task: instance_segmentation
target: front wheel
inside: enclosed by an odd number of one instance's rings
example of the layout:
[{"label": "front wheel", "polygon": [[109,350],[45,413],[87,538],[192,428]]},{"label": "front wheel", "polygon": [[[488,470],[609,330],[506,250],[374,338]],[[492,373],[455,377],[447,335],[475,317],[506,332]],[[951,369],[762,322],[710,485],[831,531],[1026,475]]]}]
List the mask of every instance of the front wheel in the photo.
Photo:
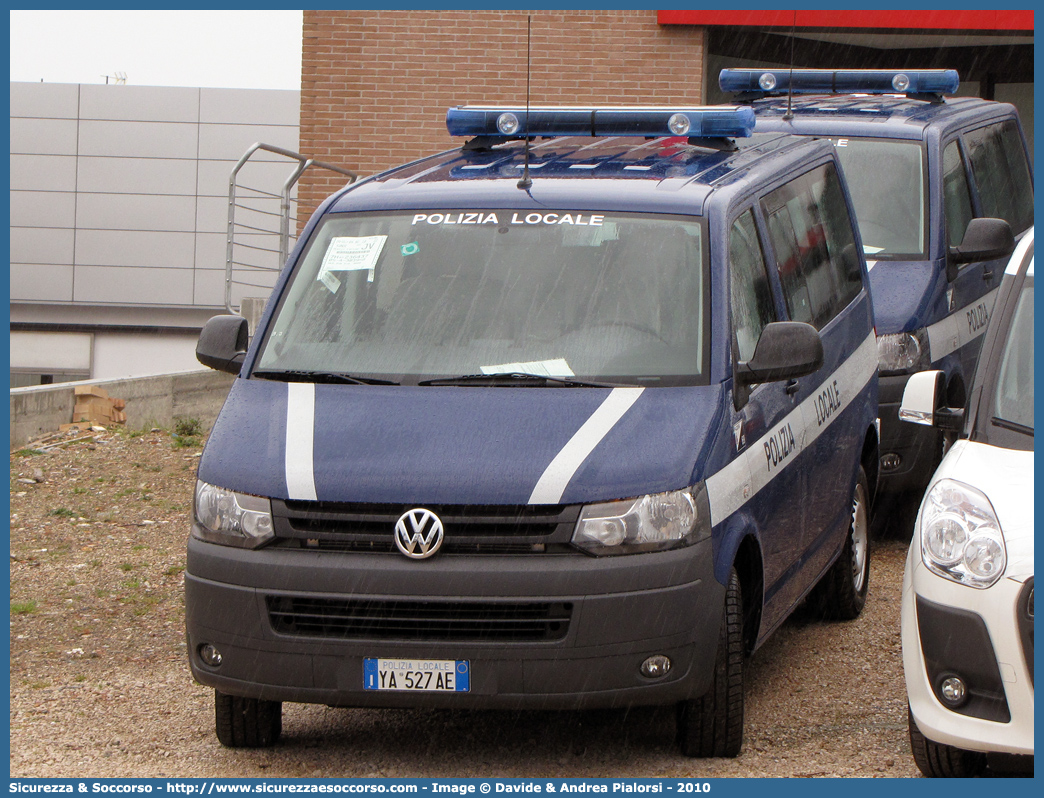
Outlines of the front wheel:
[{"label": "front wheel", "polygon": [[282,726],[282,704],[278,702],[234,696],[215,691],[215,729],[219,742],[226,747],[235,748],[243,747],[252,748],[267,747],[275,744],[280,737]]},{"label": "front wheel", "polygon": [[680,702],[677,707],[677,741],[682,754],[691,757],[738,757],[742,743],[744,703],[743,685],[744,650],[742,629],[743,609],[741,586],[737,573],[732,569],[726,591],[724,612],[719,634],[711,688],[700,698]]},{"label": "front wheel", "polygon": [[917,726],[912,714],[908,708],[908,724],[911,747],[915,762],[925,777],[965,778],[981,775],[987,767],[987,758],[984,753],[964,750],[948,745],[934,742],[924,737]]},{"label": "front wheel", "polygon": [[868,481],[864,469],[860,465],[851,500],[851,517],[848,533],[840,556],[823,577],[815,589],[814,603],[823,618],[833,620],[852,620],[860,615],[864,607],[868,590],[870,555],[869,541],[870,533]]}]

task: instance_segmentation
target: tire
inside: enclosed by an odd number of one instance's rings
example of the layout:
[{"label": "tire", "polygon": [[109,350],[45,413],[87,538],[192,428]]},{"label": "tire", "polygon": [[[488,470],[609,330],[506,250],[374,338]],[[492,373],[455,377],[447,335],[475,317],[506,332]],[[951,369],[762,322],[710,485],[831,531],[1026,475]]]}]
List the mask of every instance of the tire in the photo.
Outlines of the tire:
[{"label": "tire", "polygon": [[864,607],[868,590],[870,557],[869,487],[864,469],[860,465],[851,501],[852,515],[843,549],[838,559],[824,575],[814,590],[813,602],[821,617],[830,620],[853,620],[860,615]]},{"label": "tire", "polygon": [[924,776],[932,778],[967,778],[981,775],[987,767],[987,757],[985,753],[970,751],[934,742],[924,737],[917,726],[912,714],[908,708],[908,722],[910,742],[914,760]]},{"label": "tire", "polygon": [[741,587],[737,573],[732,569],[726,591],[724,609],[715,658],[712,685],[706,694],[699,698],[680,702],[677,707],[677,743],[682,754],[691,757],[737,757],[742,746],[744,705],[743,684],[744,652],[743,635],[743,608]]},{"label": "tire", "polygon": [[215,691],[215,730],[220,744],[230,748],[259,748],[274,745],[280,737],[282,725],[282,703],[229,695]]}]

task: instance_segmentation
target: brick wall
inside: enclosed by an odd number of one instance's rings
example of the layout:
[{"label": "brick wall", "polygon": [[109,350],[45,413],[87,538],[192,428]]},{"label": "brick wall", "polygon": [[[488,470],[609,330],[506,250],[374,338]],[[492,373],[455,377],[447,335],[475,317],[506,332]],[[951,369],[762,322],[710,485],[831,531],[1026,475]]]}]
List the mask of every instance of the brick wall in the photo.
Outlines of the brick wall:
[{"label": "brick wall", "polygon": [[[317,159],[341,165],[365,175],[456,145],[445,131],[445,110],[452,105],[488,103],[526,103],[526,11],[304,11],[300,151]],[[582,11],[538,11],[532,13],[531,98],[532,104],[659,104],[704,102],[704,29],[685,26],[658,26],[654,10]],[[317,172],[304,175],[299,195],[301,224],[318,203],[344,182]]]}]

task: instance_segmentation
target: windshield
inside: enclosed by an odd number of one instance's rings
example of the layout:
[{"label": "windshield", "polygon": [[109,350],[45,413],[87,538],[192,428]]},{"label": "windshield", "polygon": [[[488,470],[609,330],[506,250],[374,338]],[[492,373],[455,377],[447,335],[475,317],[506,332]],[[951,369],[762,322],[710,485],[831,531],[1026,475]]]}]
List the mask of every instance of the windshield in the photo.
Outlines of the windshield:
[{"label": "windshield", "polygon": [[866,257],[870,261],[882,259],[925,259],[926,239],[925,232],[926,212],[923,150],[919,142],[870,139],[844,138],[834,140],[853,202]]},{"label": "windshield", "polygon": [[279,372],[348,374],[412,384],[435,377],[517,373],[580,378],[627,384],[693,384],[706,381],[706,313],[705,234],[701,218],[564,211],[458,210],[330,216],[315,231],[277,310],[253,373],[276,378]]},{"label": "windshield", "polygon": [[1031,274],[1026,277],[1009,330],[1002,357],[996,388],[994,416],[998,420],[1026,428],[1032,432],[1034,424],[1034,393],[1033,378],[1034,374],[1033,295],[1033,278]]}]

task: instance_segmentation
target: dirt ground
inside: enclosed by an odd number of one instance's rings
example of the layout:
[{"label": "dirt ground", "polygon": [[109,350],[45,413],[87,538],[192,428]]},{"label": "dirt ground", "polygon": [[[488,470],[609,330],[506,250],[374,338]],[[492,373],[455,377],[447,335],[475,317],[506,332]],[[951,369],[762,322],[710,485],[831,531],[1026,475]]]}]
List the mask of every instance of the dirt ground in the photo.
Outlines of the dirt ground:
[{"label": "dirt ground", "polygon": [[906,544],[902,539],[874,541],[869,600],[862,616],[852,623],[821,623],[798,613],[749,661],[746,686],[746,732],[742,754],[734,760],[689,760],[673,749],[674,717],[671,709],[569,712],[502,712],[333,709],[319,706],[285,705],[283,741],[277,748],[252,751],[223,749],[214,737],[212,692],[194,683],[187,667],[183,628],[184,551],[194,476],[202,438],[183,428],[180,435],[166,430],[100,432],[84,439],[51,439],[11,454],[11,777],[635,777],[824,776],[911,777],[919,775],[909,751],[899,637],[900,588]]}]

